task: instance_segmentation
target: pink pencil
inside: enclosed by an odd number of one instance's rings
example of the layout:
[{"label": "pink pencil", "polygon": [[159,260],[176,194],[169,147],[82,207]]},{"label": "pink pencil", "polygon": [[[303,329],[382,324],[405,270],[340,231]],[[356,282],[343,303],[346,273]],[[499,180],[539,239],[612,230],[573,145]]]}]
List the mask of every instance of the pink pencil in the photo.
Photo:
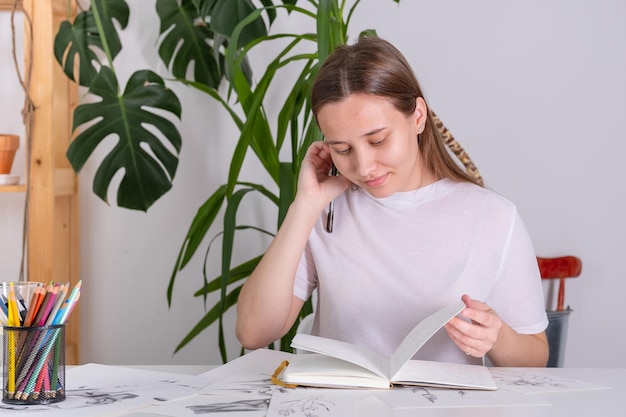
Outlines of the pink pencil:
[{"label": "pink pencil", "polygon": [[43,310],[40,320],[35,324],[38,326],[43,326],[46,322],[47,318],[55,303],[56,298],[59,290],[59,286],[55,285],[50,296],[46,302],[46,304],[41,307]]}]

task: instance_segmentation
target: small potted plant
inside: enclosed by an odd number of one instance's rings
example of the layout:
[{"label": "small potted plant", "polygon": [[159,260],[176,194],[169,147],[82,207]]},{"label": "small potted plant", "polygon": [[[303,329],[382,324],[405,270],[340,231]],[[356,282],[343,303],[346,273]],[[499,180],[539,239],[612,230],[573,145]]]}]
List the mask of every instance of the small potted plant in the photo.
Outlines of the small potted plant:
[{"label": "small potted plant", "polygon": [[19,147],[20,139],[18,135],[10,134],[0,134],[0,185],[6,185],[16,183],[17,178],[10,175],[16,153]]}]

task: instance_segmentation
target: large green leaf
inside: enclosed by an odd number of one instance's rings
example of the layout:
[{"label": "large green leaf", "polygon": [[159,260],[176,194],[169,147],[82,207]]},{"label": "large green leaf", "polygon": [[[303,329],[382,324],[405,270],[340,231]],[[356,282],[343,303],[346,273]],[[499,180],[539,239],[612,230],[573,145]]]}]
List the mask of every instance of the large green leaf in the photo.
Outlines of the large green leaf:
[{"label": "large green leaf", "polygon": [[[192,329],[183,339],[175,349],[174,354],[185,346],[199,334],[217,320],[221,320],[223,315],[222,304],[226,310],[227,309],[236,304],[241,287],[242,286],[238,286],[225,296],[222,303],[218,303],[211,308],[205,315]],[[227,361],[225,349],[222,346],[220,349],[223,363]],[[220,325],[220,339],[223,339],[223,329]]]},{"label": "large green leaf", "polygon": [[[281,143],[275,143],[263,104],[277,71],[294,61],[307,60],[313,59],[311,54],[307,54],[288,56],[289,52],[303,40],[314,40],[313,36],[306,34],[302,35],[282,34],[281,35],[262,37],[246,47],[244,51],[261,42],[287,37],[292,39],[290,43],[285,46],[271,63],[267,64],[265,72],[257,84],[252,85],[241,69],[239,62],[245,57],[230,49],[226,52],[226,63],[232,88],[236,93],[246,116],[229,168],[228,195],[231,195],[240,173],[248,147],[252,148],[263,165],[266,171],[278,185],[279,179],[279,164],[278,155]],[[232,41],[236,43],[244,28],[260,14],[262,10],[256,10],[239,23],[233,32]]]},{"label": "large green leaf", "polygon": [[[96,19],[96,24],[101,24],[100,32],[105,35],[105,42],[111,55],[112,60],[122,48],[122,45],[114,23],[115,19],[119,23],[122,29],[127,27],[129,16],[129,8],[124,0],[91,0],[92,8],[92,12],[98,14],[99,19]],[[95,11],[92,6],[96,7]]]},{"label": "large green leaf", "polygon": [[[66,75],[71,79],[83,86],[87,86],[91,83],[98,72],[98,68],[101,64],[98,52],[108,52],[110,61],[115,58],[122,48],[121,42],[113,21],[117,20],[123,30],[127,25],[129,17],[129,8],[124,0],[109,0],[104,2],[96,1],[98,8],[102,30],[100,32],[92,9],[79,13],[76,17],[73,24],[67,21],[62,22],[54,42],[54,52],[56,60],[61,64]],[[78,62],[78,74],[74,73]]]},{"label": "large green leaf", "polygon": [[329,54],[338,46],[346,43],[346,30],[339,6],[337,0],[320,0],[318,8],[317,17],[318,51],[319,61],[324,62]]},{"label": "large green leaf", "polygon": [[[257,9],[250,0],[217,0],[211,15],[210,25],[213,30],[229,37],[230,37],[239,23]],[[267,35],[267,29],[262,19],[258,15],[254,21],[247,25],[240,34],[238,42],[235,43],[238,48],[243,46],[256,39]]]},{"label": "large green leaf", "polygon": [[[98,55],[90,47],[101,49],[102,45],[97,34],[97,29],[93,20],[93,15],[89,12],[82,12],[76,18],[73,24],[68,21],[62,22],[55,38],[54,47],[54,52],[56,59],[62,67],[68,78],[81,85],[85,86],[89,85],[97,73],[96,63],[100,63]],[[75,73],[76,66],[74,65],[77,59],[79,63],[78,66],[79,74]]]},{"label": "large green leaf", "polygon": [[301,117],[304,125],[311,121],[310,111],[308,106],[310,91],[313,81],[314,76],[317,72],[317,60],[312,58],[307,63],[301,72],[291,91],[287,97],[279,113],[276,136],[277,148],[281,148],[289,127],[290,129],[292,161],[298,161],[298,151],[300,144],[297,139],[301,137],[301,132],[299,128]]},{"label": "large green leaf", "polygon": [[[243,188],[236,191],[230,198],[227,203],[223,221],[224,227],[224,231],[222,243],[222,259],[221,263],[222,269],[221,296],[222,303],[226,296],[227,286],[234,245],[234,239],[237,222],[236,218],[239,206],[244,196],[249,192],[254,191],[254,188]],[[222,313],[226,310],[225,306],[223,303]]]},{"label": "large green leaf", "polygon": [[163,36],[159,48],[159,55],[175,77],[183,79],[187,78],[189,69],[193,67],[194,75],[193,80],[214,88],[218,87],[222,77],[220,67],[216,58],[220,54],[215,54],[211,44],[214,35],[205,24],[198,24],[199,15],[195,6],[190,1],[185,1],[179,6],[177,0],[157,0],[156,8],[161,22],[160,27],[160,34]]},{"label": "large green leaf", "polygon": [[193,4],[196,9],[199,16],[204,19],[211,14],[212,9],[216,2],[216,0],[190,0]]},{"label": "large green leaf", "polygon": [[[165,86],[161,77],[150,71],[138,71],[132,75],[122,95],[118,93],[119,87],[113,71],[103,66],[89,88],[89,93],[100,98],[99,102],[83,104],[77,107],[74,113],[74,131],[85,124],[89,126],[77,136],[68,149],[67,155],[75,171],[79,172],[96,147],[107,137],[117,136],[117,143],[100,164],[94,179],[93,192],[107,202],[107,193],[113,176],[120,171],[125,172],[117,193],[117,204],[122,207],[146,211],[151,204],[169,190],[178,165],[178,155],[181,145],[181,137],[175,125],[168,119],[152,110],[157,109],[165,111],[180,118],[181,112],[180,102],[174,93]],[[155,128],[160,134],[162,138],[157,137],[148,127]]]},{"label": "large green leaf", "polygon": [[196,252],[200,244],[204,239],[209,228],[213,223],[226,197],[225,191],[226,187],[221,186],[201,205],[193,219],[178,255],[176,261],[168,286],[167,295],[168,305],[171,305],[173,289],[178,271],[183,269]]},{"label": "large green leaf", "polygon": [[[262,258],[262,254],[254,258],[250,259],[239,265],[233,268],[229,272],[229,276],[227,281],[229,285],[248,277],[256,267]],[[207,282],[198,290],[194,294],[195,297],[204,296],[214,291],[221,290],[222,280],[221,275],[208,282]]]}]

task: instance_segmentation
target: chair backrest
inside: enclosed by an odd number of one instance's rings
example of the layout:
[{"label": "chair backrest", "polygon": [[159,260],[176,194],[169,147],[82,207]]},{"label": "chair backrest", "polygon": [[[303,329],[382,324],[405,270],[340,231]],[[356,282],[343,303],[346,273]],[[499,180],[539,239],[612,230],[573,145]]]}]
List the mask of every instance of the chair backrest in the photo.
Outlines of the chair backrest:
[{"label": "chair backrest", "polygon": [[548,367],[562,367],[564,363],[564,358],[569,316],[572,311],[569,307],[565,308],[564,296],[565,288],[565,279],[570,278],[578,277],[582,270],[582,262],[578,257],[572,256],[563,256],[550,258],[537,257],[541,278],[546,279],[559,280],[559,287],[556,311],[547,311],[549,323],[546,331],[549,347]]},{"label": "chair backrest", "polygon": [[565,279],[577,277],[581,274],[582,268],[582,262],[577,256],[562,256],[549,258],[541,257],[537,257],[540,273],[542,279],[559,279],[559,287],[556,311],[562,311],[565,309],[564,305]]}]

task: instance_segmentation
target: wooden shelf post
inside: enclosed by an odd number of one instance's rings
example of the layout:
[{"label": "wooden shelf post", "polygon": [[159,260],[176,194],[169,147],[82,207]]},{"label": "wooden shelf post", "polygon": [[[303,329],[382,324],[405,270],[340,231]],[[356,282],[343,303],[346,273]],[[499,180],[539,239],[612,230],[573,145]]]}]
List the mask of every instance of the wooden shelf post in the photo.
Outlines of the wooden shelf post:
[{"label": "wooden shelf post", "polygon": [[[29,156],[30,169],[27,175],[28,199],[27,268],[28,280],[47,283],[51,281],[71,282],[72,288],[79,279],[79,201],[77,191],[77,180],[65,155],[72,137],[71,118],[77,102],[78,89],[75,84],[69,81],[56,61],[53,52],[54,38],[61,22],[68,18],[68,3],[72,5],[69,15],[75,14],[75,4],[66,0],[20,0],[22,11],[29,16],[32,23],[32,44],[29,23],[24,19],[24,46],[25,68],[29,68],[30,60],[29,52],[32,47],[32,71],[30,87],[30,95],[35,107],[33,118],[31,147]],[[79,364],[79,346],[80,302],[73,313],[66,329],[66,364]],[[14,0],[0,0],[0,10],[7,11],[13,8]]]}]

